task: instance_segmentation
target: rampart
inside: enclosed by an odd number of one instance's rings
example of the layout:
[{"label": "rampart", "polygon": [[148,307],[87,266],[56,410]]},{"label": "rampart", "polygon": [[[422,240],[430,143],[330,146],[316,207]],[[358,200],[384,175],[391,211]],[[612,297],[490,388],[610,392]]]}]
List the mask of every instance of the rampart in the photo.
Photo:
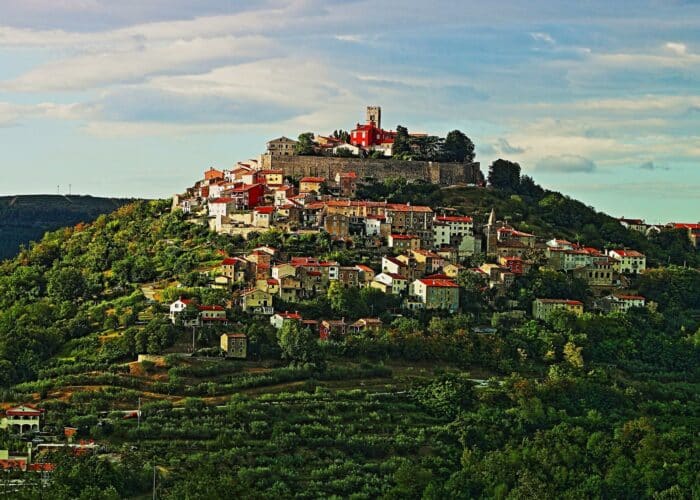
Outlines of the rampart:
[{"label": "rampart", "polygon": [[261,157],[261,167],[265,169],[279,169],[284,171],[285,176],[295,177],[314,176],[321,176],[332,180],[337,173],[355,172],[359,178],[374,178],[380,181],[390,177],[402,177],[408,180],[421,180],[442,185],[449,185],[462,183],[475,184],[484,181],[479,162],[467,163],[450,163],[423,161],[405,161],[389,159],[370,159],[348,158],[316,156],[272,156],[264,153]]}]

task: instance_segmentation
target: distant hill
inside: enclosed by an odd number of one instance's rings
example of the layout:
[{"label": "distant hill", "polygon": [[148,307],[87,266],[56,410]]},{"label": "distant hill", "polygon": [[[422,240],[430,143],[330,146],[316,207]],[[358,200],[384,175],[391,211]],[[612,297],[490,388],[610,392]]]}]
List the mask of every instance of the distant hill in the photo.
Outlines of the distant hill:
[{"label": "distant hill", "polygon": [[45,232],[67,226],[71,226],[81,222],[90,222],[102,214],[107,214],[133,200],[110,198],[102,198],[89,196],[37,195],[14,196],[0,197],[0,260],[13,257],[22,245],[41,238]]}]

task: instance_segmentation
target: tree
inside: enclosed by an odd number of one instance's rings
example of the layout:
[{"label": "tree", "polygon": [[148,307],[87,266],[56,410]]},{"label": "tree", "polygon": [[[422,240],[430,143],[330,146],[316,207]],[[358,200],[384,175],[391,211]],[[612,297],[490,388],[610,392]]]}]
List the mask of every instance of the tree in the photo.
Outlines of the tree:
[{"label": "tree", "polygon": [[297,322],[291,321],[287,321],[278,332],[278,343],[282,351],[283,358],[294,364],[304,364],[308,363],[317,364],[322,361],[322,357],[316,337],[309,328],[302,328]]},{"label": "tree", "polygon": [[311,132],[307,132],[299,135],[297,144],[295,146],[295,151],[297,155],[315,155],[314,138],[314,134]]},{"label": "tree", "polygon": [[521,169],[520,164],[501,159],[499,159],[490,164],[488,176],[488,182],[493,188],[506,191],[513,192],[517,191],[520,184],[520,175]]},{"label": "tree", "polygon": [[410,145],[408,129],[404,126],[398,125],[396,131],[396,135],[394,139],[392,150],[392,155],[395,157],[399,157],[411,152]]},{"label": "tree", "polygon": [[474,144],[469,137],[459,130],[453,130],[447,134],[444,144],[444,149],[449,158],[454,161],[463,162],[472,162],[475,157],[474,148],[475,148]]},{"label": "tree", "polygon": [[59,301],[72,301],[83,297],[85,292],[85,279],[79,270],[73,267],[66,267],[52,272],[48,281],[47,291],[49,296]]}]

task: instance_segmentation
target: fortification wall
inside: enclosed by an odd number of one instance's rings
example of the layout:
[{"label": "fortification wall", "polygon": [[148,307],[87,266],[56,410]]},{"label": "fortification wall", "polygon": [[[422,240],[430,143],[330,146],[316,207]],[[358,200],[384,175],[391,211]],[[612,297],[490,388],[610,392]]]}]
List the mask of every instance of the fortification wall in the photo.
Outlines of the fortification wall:
[{"label": "fortification wall", "polygon": [[409,180],[423,180],[437,184],[446,185],[461,183],[477,183],[483,180],[479,162],[469,163],[450,163],[419,161],[404,161],[388,159],[367,159],[312,156],[280,156],[262,155],[260,165],[265,169],[282,169],[286,176],[296,177],[313,176],[320,176],[331,179],[339,172],[355,172],[360,178],[371,177],[379,180],[383,180],[389,177],[403,177]]}]

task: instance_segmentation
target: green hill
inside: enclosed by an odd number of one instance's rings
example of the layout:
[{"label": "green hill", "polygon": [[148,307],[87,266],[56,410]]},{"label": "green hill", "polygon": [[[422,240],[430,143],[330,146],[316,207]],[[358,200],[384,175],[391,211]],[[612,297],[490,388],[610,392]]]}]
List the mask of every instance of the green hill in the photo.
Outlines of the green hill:
[{"label": "green hill", "polygon": [[45,232],[60,228],[74,225],[81,222],[90,222],[100,215],[109,213],[132,200],[86,196],[40,195],[0,196],[0,260],[14,256],[21,246],[41,238]]},{"label": "green hill", "polygon": [[[355,319],[382,310],[382,329],[319,343],[312,332],[294,326],[276,333],[267,316],[250,317],[231,301],[233,291],[210,288],[210,272],[222,259],[221,251],[236,256],[265,243],[284,253],[357,263],[373,250],[334,245],[325,234],[296,235],[274,230],[252,236],[250,240],[216,234],[171,210],[169,201],[137,201],[98,218],[92,223],[49,232],[13,259],[0,262],[0,404],[34,403],[46,410],[46,424],[60,436],[65,425],[76,429],[78,439],[97,441],[97,453],[35,455],[57,466],[48,479],[52,498],[142,498],[149,495],[155,473],[159,498],[693,498],[700,495],[698,426],[700,422],[700,319],[688,311],[700,311],[700,271],[674,266],[650,270],[634,284],[654,305],[625,313],[558,315],[549,323],[507,314],[509,305],[545,291],[566,294],[576,286],[562,273],[535,270],[516,281],[506,297],[491,296],[481,282],[460,279],[468,306],[464,314],[410,312],[393,319],[388,298],[375,289],[340,289],[293,305],[309,319]],[[559,235],[619,245],[628,240],[658,253],[657,264],[672,258],[658,241],[643,242],[609,218],[559,194],[544,191],[534,196],[482,189],[400,184],[375,188],[377,198],[447,207],[482,217],[493,207],[513,222],[543,235]],[[179,296],[227,308],[229,325],[193,329],[169,323],[167,303]],[[246,333],[250,358],[237,362],[217,356],[220,333]],[[0,449],[25,450],[27,445],[0,431]],[[47,485],[38,480],[27,483],[25,498],[39,498]],[[490,320],[496,333],[474,330]],[[127,418],[141,407],[141,419]],[[136,363],[138,354],[154,357]],[[189,356],[191,342],[200,350]]]}]

